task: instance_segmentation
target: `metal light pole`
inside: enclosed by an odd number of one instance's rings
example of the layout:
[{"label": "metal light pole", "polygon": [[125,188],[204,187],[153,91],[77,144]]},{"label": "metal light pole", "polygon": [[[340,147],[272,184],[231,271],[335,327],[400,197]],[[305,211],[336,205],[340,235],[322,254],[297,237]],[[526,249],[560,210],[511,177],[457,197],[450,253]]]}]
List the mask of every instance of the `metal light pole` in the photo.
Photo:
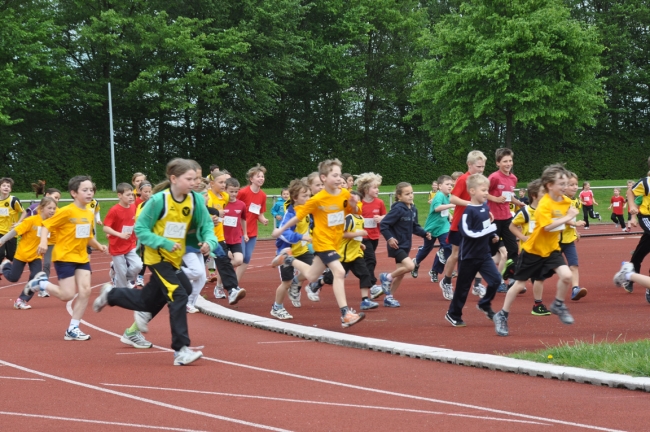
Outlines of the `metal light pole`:
[{"label": "metal light pole", "polygon": [[111,85],[109,81],[108,86],[108,94],[109,112],[110,134],[111,163],[112,177],[112,191],[116,192],[116,184],[115,161],[114,138],[112,107]]}]

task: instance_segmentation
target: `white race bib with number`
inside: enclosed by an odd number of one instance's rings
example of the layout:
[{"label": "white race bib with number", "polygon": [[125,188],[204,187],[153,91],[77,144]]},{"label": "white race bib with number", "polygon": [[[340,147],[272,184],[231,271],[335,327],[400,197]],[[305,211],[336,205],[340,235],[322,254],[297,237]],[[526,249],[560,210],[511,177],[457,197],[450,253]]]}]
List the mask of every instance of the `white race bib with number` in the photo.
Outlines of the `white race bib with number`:
[{"label": "white race bib with number", "polygon": [[[37,237],[41,238],[41,232],[42,228],[43,227],[39,226],[37,228]],[[48,231],[48,236],[46,237],[50,238],[51,233],[49,232]]]},{"label": "white race bib with number", "polygon": [[491,226],[491,221],[488,219],[483,221],[483,228],[485,229],[489,228],[490,224]]},{"label": "white race bib with number", "polygon": [[76,227],[76,232],[75,237],[78,239],[86,238],[90,238],[91,230],[91,225],[89,224],[77,224]]},{"label": "white race bib with number", "polygon": [[[557,227],[553,229],[549,230],[549,232],[555,232],[562,231],[566,228],[565,224],[562,224]],[[558,219],[553,219],[553,221],[557,220]]]},{"label": "white race bib with number", "polygon": [[185,223],[177,222],[166,222],[164,231],[163,236],[170,239],[184,239],[185,237],[187,226]]},{"label": "white race bib with number", "polygon": [[339,212],[328,214],[328,226],[330,227],[334,226],[343,225],[344,223],[344,213],[343,211],[339,211]]},{"label": "white race bib with number", "polygon": [[504,191],[503,193],[502,191],[502,196],[505,197],[505,201],[507,202],[511,202],[514,194],[512,192],[508,192]]},{"label": "white race bib with number", "polygon": [[620,203],[621,202],[613,202],[613,207],[619,207]]},{"label": "white race bib with number", "polygon": [[261,210],[261,206],[257,204],[253,203],[251,203],[249,207],[249,210],[251,213],[259,215]]},{"label": "white race bib with number", "polygon": [[122,234],[132,234],[133,232],[134,226],[123,226],[122,230]]},{"label": "white race bib with number", "polygon": [[448,217],[449,215],[449,209],[445,209],[440,212],[440,216],[443,217]]},{"label": "white race bib with number", "polygon": [[352,239],[358,242],[362,242],[363,238],[362,236],[358,236],[356,237],[355,237]]},{"label": "white race bib with number", "polygon": [[9,208],[3,207],[4,208],[0,208],[0,216],[9,216]]},{"label": "white race bib with number", "polygon": [[225,226],[232,227],[236,227],[237,225],[237,217],[227,216],[225,216],[223,220],[223,225]]},{"label": "white race bib with number", "polygon": [[364,228],[376,228],[377,226],[377,222],[373,219],[375,218],[364,218]]},{"label": "white race bib with number", "polygon": [[534,230],[536,225],[536,222],[533,220],[532,219],[529,223],[529,227],[528,229],[531,234]]}]

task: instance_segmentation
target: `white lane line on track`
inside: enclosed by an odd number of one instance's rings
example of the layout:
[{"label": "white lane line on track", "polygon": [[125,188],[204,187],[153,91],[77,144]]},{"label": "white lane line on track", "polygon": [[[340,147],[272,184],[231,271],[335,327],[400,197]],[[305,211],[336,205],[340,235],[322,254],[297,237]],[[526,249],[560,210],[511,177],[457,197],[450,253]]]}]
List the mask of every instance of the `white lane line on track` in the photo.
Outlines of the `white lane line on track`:
[{"label": "white lane line on track", "polygon": [[[522,418],[535,421],[565,425],[594,430],[617,432],[623,432],[619,430],[584,424],[554,419],[545,418],[475,405],[449,401],[395,392],[350,384],[301,375],[270,369],[203,356],[204,360],[262,372],[336,386],[374,393],[442,404],[488,412]],[[83,324],[89,327],[114,337],[121,338],[121,336],[108,330],[94,325],[82,319]],[[168,352],[174,352],[171,349],[155,345],[152,347]],[[66,306],[69,314],[72,315],[71,300]]]},{"label": "white lane line on track", "polygon": [[137,424],[105,421],[103,420],[93,420],[73,418],[45,415],[20,413],[0,411],[0,415],[4,415],[25,417],[52,420],[56,420],[73,422],[77,422],[106,425],[130,427],[150,429],[161,430],[184,432],[206,432],[199,430],[168,427]]},{"label": "white lane line on track", "polygon": [[0,379],[10,379],[17,380],[36,381],[45,381],[44,379],[32,378],[13,377],[10,377],[0,376]]},{"label": "white lane line on track", "polygon": [[300,341],[277,341],[259,342],[256,343],[260,344],[272,344],[291,343],[310,343],[315,341],[307,340],[302,340]]},{"label": "white lane line on track", "polygon": [[217,392],[194,390],[131,385],[100,383],[106,386],[168,391],[186,393],[243,398],[265,400],[280,402],[300,403],[314,405],[319,405],[349,408],[373,409],[377,410],[402,412],[437,415],[455,417],[469,418],[481,420],[489,420],[516,423],[533,424],[537,425],[552,426],[550,423],[511,419],[464,414],[451,413],[403,408],[395,408],[378,406],[338,403],[313,401],[271,397],[253,395],[237,394]]},{"label": "white lane line on track", "polygon": [[29,373],[65,383],[130,399],[141,402],[147,403],[165,408],[190,414],[194,414],[215,419],[267,430],[283,432],[287,432],[287,430],[270,426],[218,415],[210,413],[182,407],[162,402],[108,389],[101,387],[57,376],[31,369],[2,360],[0,360],[1,364]]}]

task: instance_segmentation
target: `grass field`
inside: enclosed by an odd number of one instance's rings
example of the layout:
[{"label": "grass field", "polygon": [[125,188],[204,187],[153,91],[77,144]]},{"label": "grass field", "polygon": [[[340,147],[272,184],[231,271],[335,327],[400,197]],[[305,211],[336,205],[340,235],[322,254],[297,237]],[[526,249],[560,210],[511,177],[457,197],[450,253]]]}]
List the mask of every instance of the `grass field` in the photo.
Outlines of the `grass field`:
[{"label": "grass field", "polygon": [[[626,180],[610,180],[608,181],[595,181],[591,182],[592,187],[609,186],[605,189],[594,189],[595,200],[600,204],[594,208],[601,214],[603,221],[609,221],[611,211],[607,209],[612,195],[614,186],[626,186]],[[429,205],[427,202],[430,185],[425,184],[421,185],[414,185],[414,192],[424,192],[415,196],[415,204],[418,209],[419,215],[419,222],[423,225],[428,215]],[[117,198],[114,192],[107,190],[98,190],[95,198],[112,198],[116,201],[104,201],[100,202],[100,208],[102,219],[103,220],[110,207],[116,204]],[[280,194],[281,188],[269,188],[264,190],[269,196],[267,203],[267,218],[271,219],[270,210],[274,202],[272,196]],[[386,204],[387,208],[392,197],[382,193],[394,193],[395,189],[394,185],[380,186],[380,196]],[[33,193],[19,193],[13,194],[22,200],[24,206],[28,206],[31,202],[36,200]],[[259,230],[259,238],[270,238],[272,229],[271,221],[267,227],[260,225]],[[100,228],[97,235],[99,242],[105,243],[107,238]],[[70,199],[69,193],[64,192],[61,199]],[[525,187],[527,183],[519,183],[517,187]],[[61,202],[60,206],[67,205],[67,202]]]}]

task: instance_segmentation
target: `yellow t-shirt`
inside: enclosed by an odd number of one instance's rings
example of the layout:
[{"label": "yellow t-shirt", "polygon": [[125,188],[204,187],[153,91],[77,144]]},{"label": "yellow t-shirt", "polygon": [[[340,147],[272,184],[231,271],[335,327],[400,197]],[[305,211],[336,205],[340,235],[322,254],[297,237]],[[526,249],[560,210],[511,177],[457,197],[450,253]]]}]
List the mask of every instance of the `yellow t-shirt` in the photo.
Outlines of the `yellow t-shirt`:
[{"label": "yellow t-shirt", "polygon": [[[229,201],[229,194],[225,192],[220,192],[219,195],[214,194],[211,189],[208,192],[207,206],[219,210],[221,213]],[[219,242],[225,241],[223,223],[220,221],[214,228],[214,233],[217,238]]]},{"label": "yellow t-shirt", "polygon": [[[345,262],[350,262],[365,255],[361,247],[362,237],[359,236],[354,238],[342,238],[338,253],[341,257],[340,261]],[[345,223],[344,232],[352,232],[359,231],[364,229],[364,220],[362,216],[354,214],[349,214],[346,216]]]},{"label": "yellow t-shirt", "polygon": [[430,191],[428,195],[428,201],[432,201],[436,194],[436,192]]},{"label": "yellow t-shirt", "polygon": [[639,212],[642,215],[650,215],[650,177],[647,177],[640,180],[632,187],[632,191],[635,197],[643,196],[642,204],[638,206]]},{"label": "yellow t-shirt", "polygon": [[[529,205],[526,205],[519,210],[515,215],[512,221],[513,225],[520,227],[524,236],[530,236],[534,230],[536,224],[535,213],[536,209]],[[523,245],[523,241],[519,241],[520,247]]]},{"label": "yellow t-shirt", "polygon": [[[565,230],[563,230],[561,234],[560,241],[563,244],[569,244],[577,240],[578,236],[576,226],[571,226],[567,224]],[[574,207],[579,210],[583,207],[579,199],[580,198],[569,198],[572,207]],[[574,217],[572,221],[575,223],[577,219]]]},{"label": "yellow t-shirt", "polygon": [[87,247],[89,239],[93,237],[94,217],[93,212],[87,209],[81,209],[73,203],[60,209],[50,218],[43,221],[43,225],[56,236],[57,240],[53,250],[52,257],[52,262],[70,262],[83,264],[89,262]]},{"label": "yellow t-shirt", "polygon": [[13,224],[17,222],[22,212],[24,211],[20,201],[17,197],[10,195],[5,199],[0,201],[0,235],[7,234],[12,228]]},{"label": "yellow t-shirt", "polygon": [[358,209],[349,206],[350,192],[346,189],[341,189],[337,195],[332,195],[328,193],[326,189],[323,189],[308,200],[306,204],[296,209],[296,215],[299,220],[305,218],[308,214],[312,215],[314,223],[312,234],[312,244],[315,252],[336,251],[341,241],[345,223],[345,215],[351,213],[358,213]]},{"label": "yellow t-shirt", "polygon": [[43,221],[40,214],[38,214],[33,216],[25,218],[19,225],[14,228],[18,236],[21,236],[15,255],[15,259],[27,263],[29,263],[41,257],[37,252],[37,249],[40,243],[40,234]]},{"label": "yellow t-shirt", "polygon": [[[291,251],[293,256],[295,257],[303,255],[309,251],[308,243],[301,241],[291,245]],[[294,231],[298,234],[306,234],[309,230],[310,221],[309,214],[298,221],[295,227]],[[293,208],[296,209],[302,206],[298,206]]]},{"label": "yellow t-shirt", "polygon": [[522,249],[528,253],[537,255],[543,257],[548,257],[552,252],[560,250],[560,233],[566,228],[561,226],[552,231],[547,231],[543,228],[553,223],[555,219],[565,217],[571,205],[571,201],[568,197],[563,196],[561,201],[555,201],[546,193],[540,201],[535,213],[535,217],[536,221],[534,230],[527,241],[522,245]]},{"label": "yellow t-shirt", "polygon": [[152,228],[153,233],[159,236],[167,238],[173,242],[181,244],[182,247],[176,251],[170,252],[163,248],[155,249],[145,245],[144,254],[144,264],[151,265],[165,261],[173,264],[176,268],[180,268],[185,251],[186,237],[189,230],[193,215],[195,206],[192,194],[188,194],[183,201],[179,202],[175,201],[169,189],[159,193],[164,194],[164,210]]}]

